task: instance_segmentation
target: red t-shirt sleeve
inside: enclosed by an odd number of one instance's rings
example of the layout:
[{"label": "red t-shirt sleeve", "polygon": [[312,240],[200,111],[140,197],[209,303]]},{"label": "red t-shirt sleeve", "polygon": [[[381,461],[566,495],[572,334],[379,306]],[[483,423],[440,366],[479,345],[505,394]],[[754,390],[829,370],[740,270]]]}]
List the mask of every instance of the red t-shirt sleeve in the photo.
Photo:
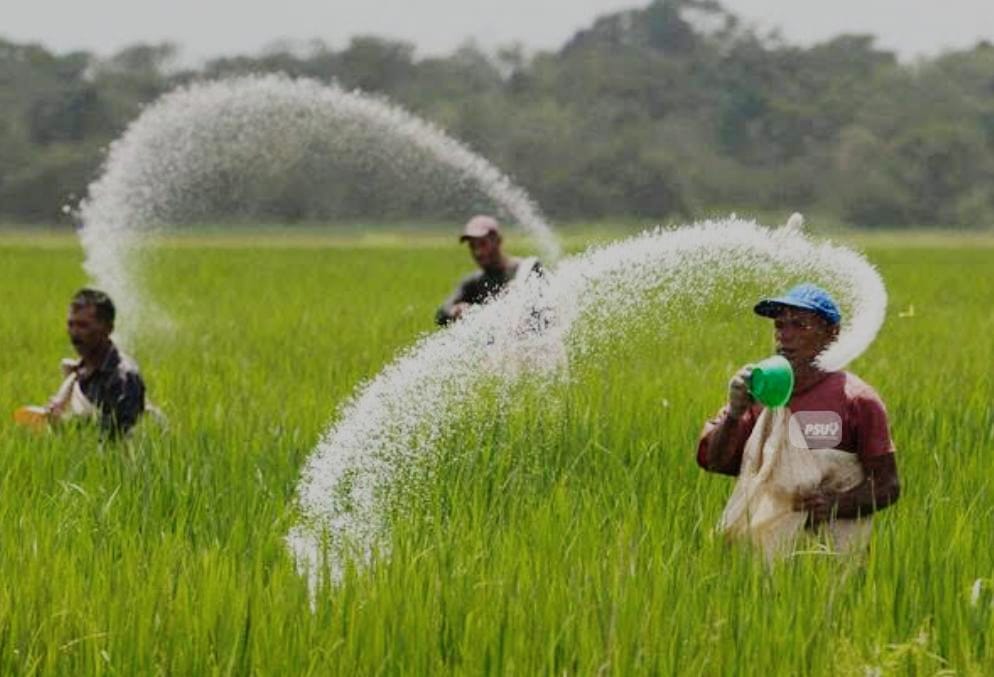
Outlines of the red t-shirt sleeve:
[{"label": "red t-shirt sleeve", "polygon": [[886,455],[895,452],[889,429],[888,416],[883,402],[875,392],[869,392],[858,395],[852,402],[853,410],[853,419],[856,424],[856,439],[857,447],[856,452],[860,459],[866,459]]},{"label": "red t-shirt sleeve", "polygon": [[733,445],[735,452],[728,463],[720,467],[710,468],[707,461],[710,448],[715,432],[729,413],[727,404],[715,417],[706,422],[700,436],[697,451],[697,463],[702,469],[729,475],[738,475],[740,468],[745,445],[755,425],[756,415],[751,407],[737,422],[728,443]]}]

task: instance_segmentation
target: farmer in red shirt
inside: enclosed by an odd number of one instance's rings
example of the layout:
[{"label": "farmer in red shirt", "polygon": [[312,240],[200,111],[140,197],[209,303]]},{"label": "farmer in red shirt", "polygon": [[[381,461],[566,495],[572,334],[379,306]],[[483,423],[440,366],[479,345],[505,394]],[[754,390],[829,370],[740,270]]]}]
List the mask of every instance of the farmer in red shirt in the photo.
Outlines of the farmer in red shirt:
[{"label": "farmer in red shirt", "polygon": [[[853,489],[839,493],[820,488],[798,495],[794,504],[795,510],[807,512],[810,527],[834,518],[854,518],[866,516],[895,502],[900,490],[893,444],[890,438],[886,408],[875,390],[853,374],[845,371],[825,372],[815,365],[815,360],[837,337],[841,319],[837,305],[828,292],[812,284],[801,284],[780,297],[761,301],[753,308],[758,315],[773,318],[776,351],[791,363],[795,377],[795,388],[788,406],[799,424],[809,448],[834,448],[855,454],[865,473],[865,480]],[[714,419],[706,423],[698,442],[697,461],[704,470],[730,475],[738,475],[745,446],[762,408],[749,394],[748,383],[751,369],[744,367],[729,382],[728,403]]]}]

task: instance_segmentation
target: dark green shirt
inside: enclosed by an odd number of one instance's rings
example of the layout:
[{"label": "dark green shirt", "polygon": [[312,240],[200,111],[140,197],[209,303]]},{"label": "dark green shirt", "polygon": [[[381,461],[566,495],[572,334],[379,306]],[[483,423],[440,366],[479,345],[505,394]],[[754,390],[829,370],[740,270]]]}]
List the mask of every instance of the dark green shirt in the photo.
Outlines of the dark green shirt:
[{"label": "dark green shirt", "polygon": [[[445,325],[453,321],[452,310],[457,303],[467,303],[473,305],[485,303],[498,294],[517,276],[518,270],[522,262],[518,261],[505,270],[497,272],[479,270],[465,277],[459,284],[450,296],[436,312],[436,324]],[[535,261],[529,272],[542,274],[543,270],[540,262]]]},{"label": "dark green shirt", "polygon": [[135,362],[112,345],[101,367],[85,377],[81,374],[78,382],[83,395],[99,410],[101,430],[108,435],[117,436],[128,432],[136,423],[145,410],[145,385]]}]

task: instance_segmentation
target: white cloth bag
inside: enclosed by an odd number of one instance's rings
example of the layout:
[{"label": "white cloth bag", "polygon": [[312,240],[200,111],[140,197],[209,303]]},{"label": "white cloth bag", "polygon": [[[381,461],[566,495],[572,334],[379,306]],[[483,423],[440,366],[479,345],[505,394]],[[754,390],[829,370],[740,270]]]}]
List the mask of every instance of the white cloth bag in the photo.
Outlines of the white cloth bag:
[{"label": "white cloth bag", "polygon": [[[749,542],[760,549],[769,561],[792,550],[805,525],[808,514],[794,510],[793,503],[797,494],[817,488],[840,492],[854,488],[864,480],[864,472],[855,454],[833,449],[812,449],[791,442],[805,440],[798,423],[792,416],[789,408],[763,409],[746,444],[737,483],[721,517],[720,530],[731,540]],[[826,547],[837,552],[845,552],[864,546],[868,541],[872,526],[871,517],[855,519],[833,519],[820,530]]]},{"label": "white cloth bag", "polygon": [[95,418],[99,415],[97,408],[86,398],[79,384],[77,372],[72,371],[65,379],[52,399],[52,404],[59,407],[61,421],[76,417],[83,418]]}]

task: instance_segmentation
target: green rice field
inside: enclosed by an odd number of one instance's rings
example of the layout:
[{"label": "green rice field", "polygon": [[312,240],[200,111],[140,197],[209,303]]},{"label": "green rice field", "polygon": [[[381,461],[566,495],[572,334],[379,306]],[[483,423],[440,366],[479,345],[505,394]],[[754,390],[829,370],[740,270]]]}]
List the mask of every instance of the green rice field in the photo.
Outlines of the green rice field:
[{"label": "green rice field", "polygon": [[[412,472],[393,500],[389,546],[368,566],[349,565],[341,582],[320,587],[313,604],[283,540],[296,519],[295,488],[307,458],[347,397],[432,326],[435,307],[473,263],[452,237],[412,233],[190,233],[164,238],[148,262],[149,284],[173,320],[169,327],[141,334],[128,348],[143,368],[151,400],[168,414],[168,428],[146,422],[127,443],[102,445],[93,430],[71,428],[41,435],[14,426],[9,415],[20,404],[42,404],[60,383],[59,359],[72,354],[64,329],[67,300],[85,281],[80,248],[68,234],[0,232],[0,291],[6,301],[0,339],[0,604],[0,674],[228,675],[639,674],[680,675],[994,675],[994,237],[868,235],[852,240],[879,268],[890,293],[888,318],[875,344],[850,367],[879,390],[890,413],[903,489],[899,503],[879,514],[870,552],[855,559],[806,550],[771,568],[748,551],[729,546],[714,530],[733,480],[702,472],[693,460],[700,425],[722,405],[727,380],[738,367],[771,352],[770,327],[747,306],[720,300],[685,314],[668,309],[664,318],[629,318],[629,336],[573,368],[566,383],[523,385],[519,398],[500,409],[484,396],[467,409],[425,472]],[[586,238],[574,233],[567,244],[578,251]]]}]

